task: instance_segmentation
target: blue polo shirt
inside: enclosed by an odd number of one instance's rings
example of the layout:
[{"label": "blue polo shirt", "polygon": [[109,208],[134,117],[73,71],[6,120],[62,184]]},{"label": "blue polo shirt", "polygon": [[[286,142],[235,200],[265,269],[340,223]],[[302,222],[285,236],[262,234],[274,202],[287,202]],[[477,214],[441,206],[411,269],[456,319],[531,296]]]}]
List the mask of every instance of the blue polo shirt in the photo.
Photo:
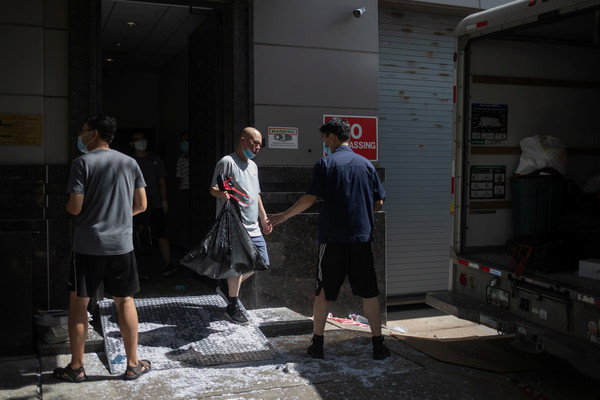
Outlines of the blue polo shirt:
[{"label": "blue polo shirt", "polygon": [[348,146],[338,146],[331,155],[322,158],[315,164],[311,183],[306,193],[316,196],[321,200],[318,224],[318,243],[345,242],[367,242],[372,241],[372,229],[374,224],[373,203],[377,200],[385,199],[385,191],[373,165],[365,158],[357,154]]}]

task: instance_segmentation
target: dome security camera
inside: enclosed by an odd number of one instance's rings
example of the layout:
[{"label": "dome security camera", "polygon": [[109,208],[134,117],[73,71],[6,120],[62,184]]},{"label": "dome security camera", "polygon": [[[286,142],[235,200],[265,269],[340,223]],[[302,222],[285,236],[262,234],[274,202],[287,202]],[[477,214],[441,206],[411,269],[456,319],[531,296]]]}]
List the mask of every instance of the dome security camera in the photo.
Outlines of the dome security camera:
[{"label": "dome security camera", "polygon": [[366,12],[366,8],[365,7],[361,7],[353,10],[353,13],[354,17],[359,18]]}]

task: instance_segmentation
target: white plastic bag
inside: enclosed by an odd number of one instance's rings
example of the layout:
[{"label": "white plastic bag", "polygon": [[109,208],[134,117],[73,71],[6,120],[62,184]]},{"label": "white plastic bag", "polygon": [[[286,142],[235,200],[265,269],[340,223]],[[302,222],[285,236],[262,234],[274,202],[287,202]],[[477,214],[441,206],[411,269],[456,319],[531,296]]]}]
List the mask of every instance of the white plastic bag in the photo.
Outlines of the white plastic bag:
[{"label": "white plastic bag", "polygon": [[565,147],[557,137],[534,135],[534,136],[525,138],[521,140],[520,145],[522,152],[518,166],[515,172],[517,174],[525,175],[543,168],[550,167],[554,169],[565,176],[566,170],[567,153]]}]

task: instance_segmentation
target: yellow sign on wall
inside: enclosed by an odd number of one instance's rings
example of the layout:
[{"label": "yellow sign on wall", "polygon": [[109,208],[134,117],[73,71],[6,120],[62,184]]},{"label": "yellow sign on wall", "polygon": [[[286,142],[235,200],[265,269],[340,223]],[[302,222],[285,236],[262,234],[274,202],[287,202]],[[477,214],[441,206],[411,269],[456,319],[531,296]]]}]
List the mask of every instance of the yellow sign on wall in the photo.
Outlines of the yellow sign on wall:
[{"label": "yellow sign on wall", "polygon": [[0,146],[42,146],[42,114],[0,114]]}]

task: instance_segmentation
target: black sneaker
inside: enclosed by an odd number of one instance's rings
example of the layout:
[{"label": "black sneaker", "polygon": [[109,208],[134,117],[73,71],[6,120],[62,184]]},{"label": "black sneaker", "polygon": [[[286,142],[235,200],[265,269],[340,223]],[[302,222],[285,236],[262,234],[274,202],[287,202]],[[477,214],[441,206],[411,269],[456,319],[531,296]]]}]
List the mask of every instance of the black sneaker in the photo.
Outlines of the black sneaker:
[{"label": "black sneaker", "polygon": [[324,341],[324,337],[322,336],[318,336],[314,335],[312,341],[312,343],[307,350],[307,352],[312,358],[319,359],[323,359],[324,357],[323,346]]},{"label": "black sneaker", "polygon": [[178,269],[178,265],[174,263],[169,263],[169,264],[165,266],[161,275],[166,277],[171,275],[175,273]]},{"label": "black sneaker", "polygon": [[373,349],[373,359],[378,360],[382,360],[390,356],[391,354],[390,350],[383,344],[383,336],[379,336],[375,337],[376,336],[372,337]]},{"label": "black sneaker", "polygon": [[227,307],[225,313],[225,317],[230,321],[242,325],[247,325],[249,322],[247,318],[239,306],[238,302],[231,302]]},{"label": "black sneaker", "polygon": [[231,300],[228,294],[228,285],[226,280],[221,280],[216,289],[217,294],[223,298],[227,304],[231,304]]}]

